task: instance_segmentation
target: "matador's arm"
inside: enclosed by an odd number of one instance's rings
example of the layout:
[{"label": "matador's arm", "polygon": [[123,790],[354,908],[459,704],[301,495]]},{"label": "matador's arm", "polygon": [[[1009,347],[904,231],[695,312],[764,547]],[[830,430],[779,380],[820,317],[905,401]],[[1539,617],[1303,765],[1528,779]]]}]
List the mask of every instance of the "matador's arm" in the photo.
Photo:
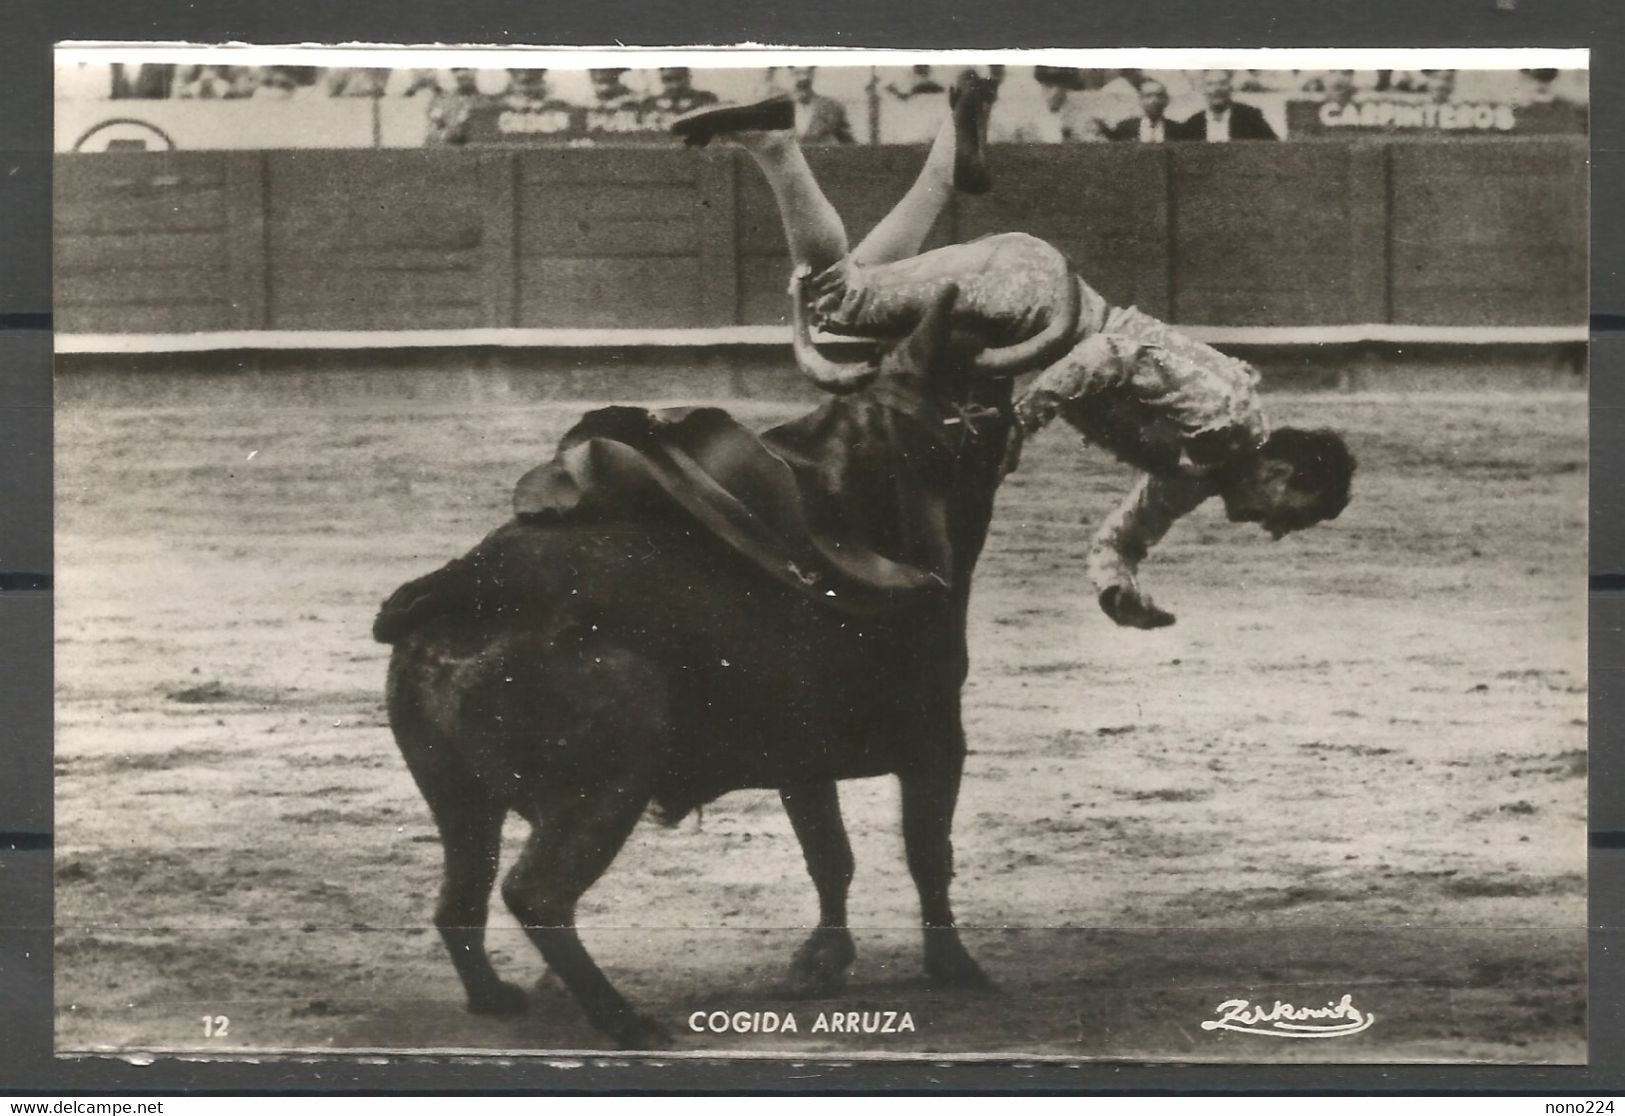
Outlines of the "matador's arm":
[{"label": "matador's arm", "polygon": [[1142,628],[1158,628],[1174,623],[1173,615],[1155,606],[1140,589],[1137,580],[1138,565],[1178,519],[1192,511],[1215,491],[1208,480],[1144,474],[1124,502],[1106,518],[1092,539],[1086,558],[1086,571],[1099,596],[1102,609],[1119,625]]}]

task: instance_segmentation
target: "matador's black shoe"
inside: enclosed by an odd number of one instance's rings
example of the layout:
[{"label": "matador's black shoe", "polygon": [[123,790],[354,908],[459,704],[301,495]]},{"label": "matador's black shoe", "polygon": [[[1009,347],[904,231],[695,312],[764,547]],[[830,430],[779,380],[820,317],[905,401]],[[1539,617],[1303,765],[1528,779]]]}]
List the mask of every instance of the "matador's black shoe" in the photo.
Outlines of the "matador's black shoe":
[{"label": "matador's black shoe", "polygon": [[958,191],[969,194],[985,194],[992,187],[992,178],[987,166],[985,150],[989,115],[998,90],[996,83],[967,70],[961,74],[949,97],[956,133],[954,184]]},{"label": "matador's black shoe", "polygon": [[698,108],[680,116],[670,124],[670,130],[691,146],[705,146],[717,135],[743,131],[780,131],[793,129],[795,124],[794,105],[789,96],[780,95],[747,104],[721,103]]}]

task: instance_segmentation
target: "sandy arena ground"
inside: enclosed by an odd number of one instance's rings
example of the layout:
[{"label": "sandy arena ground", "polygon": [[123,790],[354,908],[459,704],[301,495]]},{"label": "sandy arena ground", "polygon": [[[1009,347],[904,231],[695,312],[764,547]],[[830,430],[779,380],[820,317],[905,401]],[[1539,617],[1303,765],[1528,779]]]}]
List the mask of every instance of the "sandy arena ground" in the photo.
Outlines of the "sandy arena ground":
[{"label": "sandy arena ground", "polygon": [[[773,989],[817,909],[793,836],[771,792],[734,793],[672,831],[645,823],[580,909],[583,940],[626,994],[678,1034],[680,1049],[834,1054],[991,1051],[1093,1058],[1584,1061],[1585,399],[1573,394],[1271,396],[1274,420],[1340,427],[1361,459],[1353,504],[1338,522],[1276,543],[1206,507],[1176,529],[1143,570],[1146,585],[1180,622],[1158,634],[1115,629],[1098,610],[1080,572],[1088,532],[1131,482],[1129,472],[1058,430],[1038,440],[1003,490],[973,602],[968,765],[956,831],[956,904],[970,947],[1001,986],[993,993],[936,993],[920,984],[916,900],[903,861],[891,780],[843,784],[859,869],[850,904],[859,951],[848,993],[829,1003],[789,1003]],[[440,876],[437,837],[382,718],[385,651],[367,636],[376,603],[399,583],[461,552],[505,516],[510,486],[588,403],[407,403],[384,392],[319,407],[205,379],[170,386],[174,406],[107,404],[90,383],[65,384],[58,413],[57,1046],[67,1050],[342,1048],[584,1049],[602,1044],[496,900],[491,935],[498,969],[537,990],[530,1015],[505,1021],[471,1017],[429,918]],[[1222,999],[1318,1005],[1346,994],[1377,1021],[1359,1036],[1309,1043],[1200,1029]],[[693,1035],[686,1020],[696,1010],[795,1011],[798,1035]],[[887,1037],[808,1033],[819,1011],[908,1010],[917,1030]],[[787,416],[793,405],[748,403],[734,409],[757,426]],[[204,1037],[204,1016],[230,1018],[225,1036]]]}]

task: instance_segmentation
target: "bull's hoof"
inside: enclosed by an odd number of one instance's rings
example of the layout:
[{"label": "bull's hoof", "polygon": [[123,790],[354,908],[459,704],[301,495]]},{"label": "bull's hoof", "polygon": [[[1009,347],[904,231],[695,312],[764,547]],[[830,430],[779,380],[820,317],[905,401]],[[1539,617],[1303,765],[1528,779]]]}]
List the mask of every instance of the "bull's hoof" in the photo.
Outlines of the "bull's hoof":
[{"label": "bull's hoof", "polygon": [[812,998],[829,995],[841,990],[846,985],[847,971],[855,958],[855,948],[849,932],[840,928],[822,927],[815,930],[797,951],[783,986],[783,995],[800,998]]},{"label": "bull's hoof", "polygon": [[528,997],[524,988],[508,982],[499,981],[476,994],[472,993],[468,996],[467,1008],[470,1013],[482,1015],[515,1015],[524,1013],[528,1006]]},{"label": "bull's hoof", "polygon": [[615,1036],[620,1048],[631,1050],[649,1050],[670,1049],[674,1044],[674,1039],[670,1032],[657,1021],[642,1015],[632,1015],[630,1019],[616,1029]]}]

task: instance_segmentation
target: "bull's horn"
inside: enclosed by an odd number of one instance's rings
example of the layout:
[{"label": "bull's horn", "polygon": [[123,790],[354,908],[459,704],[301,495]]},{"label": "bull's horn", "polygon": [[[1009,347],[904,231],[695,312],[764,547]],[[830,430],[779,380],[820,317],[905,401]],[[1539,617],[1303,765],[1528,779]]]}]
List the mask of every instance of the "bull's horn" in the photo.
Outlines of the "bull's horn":
[{"label": "bull's horn", "polygon": [[1065,281],[1067,290],[1061,301],[1061,309],[1044,329],[1029,339],[1006,347],[985,349],[976,356],[971,365],[973,373],[997,377],[1016,376],[1051,364],[1073,346],[1082,311],[1082,300],[1078,284],[1070,274]]},{"label": "bull's horn", "polygon": [[830,360],[821,354],[812,341],[807,299],[801,284],[809,272],[803,268],[798,268],[790,288],[792,310],[793,350],[799,368],[821,387],[833,393],[847,393],[861,388],[875,377],[878,369],[869,361],[847,363]]}]

